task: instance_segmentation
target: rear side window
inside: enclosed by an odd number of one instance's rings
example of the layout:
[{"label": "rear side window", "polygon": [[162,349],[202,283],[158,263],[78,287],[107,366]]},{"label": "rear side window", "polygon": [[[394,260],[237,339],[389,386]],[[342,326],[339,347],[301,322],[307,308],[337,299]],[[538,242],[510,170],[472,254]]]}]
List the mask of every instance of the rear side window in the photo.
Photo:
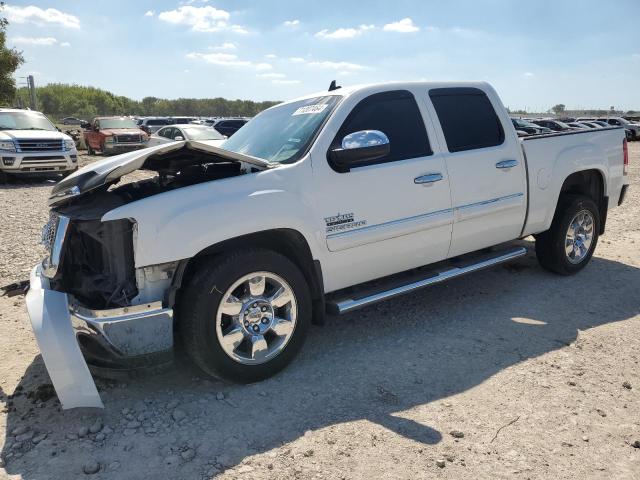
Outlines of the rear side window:
[{"label": "rear side window", "polygon": [[490,101],[484,92],[475,88],[444,88],[430,90],[429,94],[441,124],[449,152],[458,152],[501,145],[504,141],[504,131],[497,115]]},{"label": "rear side window", "polygon": [[345,121],[333,142],[332,147],[339,147],[344,136],[362,130],[377,130],[382,132],[389,138],[390,146],[390,154],[385,157],[374,160],[370,164],[381,163],[431,155],[432,152],[422,117],[414,97],[409,91],[399,90],[374,94],[364,99],[355,106]]}]

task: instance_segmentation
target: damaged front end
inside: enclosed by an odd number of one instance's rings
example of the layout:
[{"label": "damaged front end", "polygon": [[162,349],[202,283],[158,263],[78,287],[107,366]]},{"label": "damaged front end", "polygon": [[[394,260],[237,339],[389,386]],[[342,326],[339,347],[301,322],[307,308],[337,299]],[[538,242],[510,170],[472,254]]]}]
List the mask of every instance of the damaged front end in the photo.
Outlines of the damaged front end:
[{"label": "damaged front end", "polygon": [[[112,378],[168,364],[172,361],[173,337],[173,301],[176,273],[181,267],[181,261],[136,268],[135,256],[137,225],[135,219],[101,221],[106,213],[123,205],[178,188],[248,173],[262,169],[254,159],[248,162],[239,161],[237,156],[206,145],[181,142],[168,146],[122,155],[85,168],[56,186],[49,201],[54,207],[43,230],[42,242],[49,253],[42,263],[33,269],[30,281],[31,287],[27,295],[27,307],[42,355],[63,408],[84,407],[101,407],[102,403],[90,373]],[[120,177],[131,172],[134,167],[153,171],[157,174],[151,178],[121,184]]]}]

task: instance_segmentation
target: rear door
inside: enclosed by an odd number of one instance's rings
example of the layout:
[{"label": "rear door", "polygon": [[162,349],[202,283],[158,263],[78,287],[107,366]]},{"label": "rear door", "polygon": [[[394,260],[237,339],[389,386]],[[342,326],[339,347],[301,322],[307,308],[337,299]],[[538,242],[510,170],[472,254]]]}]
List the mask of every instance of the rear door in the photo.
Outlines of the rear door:
[{"label": "rear door", "polygon": [[447,151],[446,164],[450,179],[454,220],[449,258],[517,238],[522,230],[526,211],[526,166],[522,157],[520,144],[509,118],[504,115],[500,118],[495,109],[504,109],[495,95],[493,102],[482,89],[462,87],[430,89],[429,94],[438,121],[444,145]]}]

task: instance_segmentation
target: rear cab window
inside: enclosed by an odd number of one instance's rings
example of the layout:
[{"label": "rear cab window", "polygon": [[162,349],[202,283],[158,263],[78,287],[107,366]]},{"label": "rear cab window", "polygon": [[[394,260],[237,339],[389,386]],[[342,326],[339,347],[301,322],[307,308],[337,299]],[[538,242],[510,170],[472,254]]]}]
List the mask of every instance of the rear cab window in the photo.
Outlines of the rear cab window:
[{"label": "rear cab window", "polygon": [[422,116],[413,94],[405,90],[398,90],[373,94],[360,101],[349,114],[332,142],[331,148],[341,147],[342,140],[346,135],[363,130],[379,130],[388,137],[390,145],[390,153],[386,156],[358,166],[363,166],[421,157],[433,155]]},{"label": "rear cab window", "polygon": [[459,152],[502,145],[505,139],[504,129],[501,122],[485,92],[477,88],[461,87],[453,88],[438,88],[429,90],[429,96],[433,104],[441,126],[449,152]]}]

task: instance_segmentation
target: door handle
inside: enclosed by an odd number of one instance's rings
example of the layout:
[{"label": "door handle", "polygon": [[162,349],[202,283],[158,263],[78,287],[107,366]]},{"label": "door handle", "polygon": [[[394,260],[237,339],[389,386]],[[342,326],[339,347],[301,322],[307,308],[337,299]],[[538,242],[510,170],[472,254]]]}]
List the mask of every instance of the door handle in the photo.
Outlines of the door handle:
[{"label": "door handle", "polygon": [[430,173],[415,178],[414,181],[415,184],[431,184],[439,181],[443,179],[443,177],[441,173]]},{"label": "door handle", "polygon": [[499,169],[507,169],[512,168],[518,165],[518,161],[516,160],[504,160],[495,164],[495,167]]}]

